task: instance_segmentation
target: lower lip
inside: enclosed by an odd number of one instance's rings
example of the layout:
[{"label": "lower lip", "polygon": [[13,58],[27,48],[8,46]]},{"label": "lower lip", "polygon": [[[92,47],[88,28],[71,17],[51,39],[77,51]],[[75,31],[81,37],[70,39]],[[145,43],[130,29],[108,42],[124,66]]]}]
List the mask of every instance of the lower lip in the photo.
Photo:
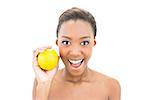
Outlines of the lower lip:
[{"label": "lower lip", "polygon": [[81,66],[84,62],[83,60],[82,63],[78,64],[72,64],[69,62],[70,65],[73,70],[77,70],[81,68]]}]

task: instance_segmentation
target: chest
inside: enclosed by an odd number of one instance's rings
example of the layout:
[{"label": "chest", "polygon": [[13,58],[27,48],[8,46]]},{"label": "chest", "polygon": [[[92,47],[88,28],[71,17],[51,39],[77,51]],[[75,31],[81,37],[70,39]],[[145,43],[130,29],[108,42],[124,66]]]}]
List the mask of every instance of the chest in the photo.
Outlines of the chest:
[{"label": "chest", "polygon": [[108,96],[106,90],[105,92],[105,87],[96,86],[96,84],[90,85],[92,84],[83,84],[78,86],[72,85],[64,85],[66,84],[59,85],[55,84],[51,89],[50,96],[50,100],[108,100]]}]

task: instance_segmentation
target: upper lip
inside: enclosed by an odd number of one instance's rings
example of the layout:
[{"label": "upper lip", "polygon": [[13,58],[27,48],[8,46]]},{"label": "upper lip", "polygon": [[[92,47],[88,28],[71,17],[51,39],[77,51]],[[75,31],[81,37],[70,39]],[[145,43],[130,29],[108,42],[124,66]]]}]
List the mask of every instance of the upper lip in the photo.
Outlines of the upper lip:
[{"label": "upper lip", "polygon": [[72,63],[76,64],[81,62],[82,61],[84,60],[82,59],[68,59],[69,62]]},{"label": "upper lip", "polygon": [[84,59],[82,58],[80,59],[68,59],[70,60],[74,60],[75,61]]}]

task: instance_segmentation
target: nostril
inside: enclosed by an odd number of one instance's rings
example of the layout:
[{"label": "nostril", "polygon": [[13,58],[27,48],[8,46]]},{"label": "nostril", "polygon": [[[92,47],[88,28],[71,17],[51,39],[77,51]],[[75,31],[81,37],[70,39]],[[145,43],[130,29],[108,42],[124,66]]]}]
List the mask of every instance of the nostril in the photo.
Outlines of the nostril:
[{"label": "nostril", "polygon": [[70,54],[75,55],[80,55],[81,54],[81,50],[77,48],[76,49],[72,49],[70,50]]}]

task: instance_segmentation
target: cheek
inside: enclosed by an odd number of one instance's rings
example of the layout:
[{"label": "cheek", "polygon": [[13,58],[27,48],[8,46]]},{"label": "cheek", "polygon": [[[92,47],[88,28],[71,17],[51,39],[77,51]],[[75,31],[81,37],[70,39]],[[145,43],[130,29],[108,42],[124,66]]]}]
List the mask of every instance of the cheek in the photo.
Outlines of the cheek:
[{"label": "cheek", "polygon": [[62,59],[65,58],[67,52],[66,51],[64,47],[60,46],[59,47],[59,52],[60,56]]},{"label": "cheek", "polygon": [[88,48],[83,50],[85,51],[83,52],[85,56],[89,59],[91,57],[92,53],[92,48]]}]

